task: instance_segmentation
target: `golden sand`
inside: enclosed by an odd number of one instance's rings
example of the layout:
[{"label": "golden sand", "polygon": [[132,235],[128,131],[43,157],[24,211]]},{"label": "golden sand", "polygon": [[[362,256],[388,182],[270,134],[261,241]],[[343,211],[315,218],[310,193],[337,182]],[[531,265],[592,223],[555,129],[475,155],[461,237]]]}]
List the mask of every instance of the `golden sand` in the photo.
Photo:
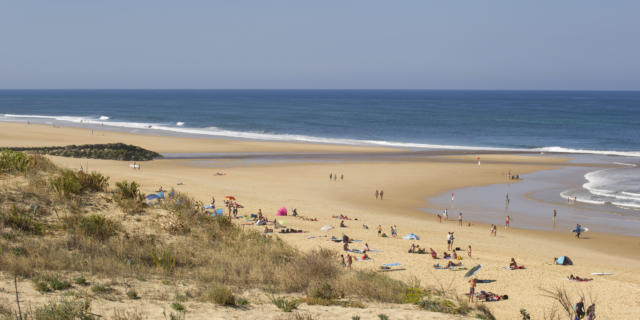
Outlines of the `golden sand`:
[{"label": "golden sand", "polygon": [[[420,209],[427,207],[426,199],[460,187],[503,183],[506,171],[525,173],[565,165],[565,159],[535,156],[503,155],[482,155],[483,163],[478,167],[474,156],[434,157],[421,157],[393,160],[355,160],[331,162],[289,162],[259,163],[234,160],[199,162],[195,160],[156,160],[142,163],[142,170],[131,170],[128,162],[50,157],[59,165],[76,168],[81,165],[110,176],[112,182],[131,178],[141,183],[145,192],[151,192],[161,186],[185,192],[207,204],[214,195],[219,205],[225,195],[234,195],[245,208],[240,211],[241,215],[256,212],[259,208],[272,220],[280,207],[296,208],[302,216],[318,218],[317,222],[304,221],[293,217],[284,218],[286,226],[309,231],[302,234],[285,234],[280,237],[303,250],[324,247],[341,251],[341,245],[327,240],[333,235],[339,237],[344,233],[364,241],[351,246],[360,249],[366,241],[371,249],[383,251],[371,253],[372,260],[354,263],[354,268],[377,269],[381,263],[401,262],[407,270],[388,273],[391,277],[406,280],[416,277],[423,284],[453,289],[461,295],[469,290],[462,272],[432,269],[432,265],[443,260],[432,260],[429,255],[407,254],[411,242],[400,237],[413,232],[421,237],[417,244],[437,251],[439,255],[446,250],[446,232],[455,231],[455,246],[462,248],[464,266],[484,265],[477,278],[496,281],[478,285],[476,291],[484,290],[509,295],[508,300],[487,304],[499,319],[517,319],[521,308],[527,309],[535,319],[541,319],[554,305],[553,301],[543,296],[541,290],[564,286],[574,299],[581,293],[592,296],[597,302],[598,319],[631,319],[640,314],[640,275],[636,272],[640,266],[640,238],[590,232],[589,239],[577,240],[569,233],[498,228],[497,237],[489,237],[488,225],[476,223],[459,227],[457,221],[439,223],[434,214],[425,213]],[[10,123],[0,123],[0,146],[44,146],[91,143],[124,142],[162,153],[175,152],[388,152],[392,150],[315,144],[281,143],[156,136],[74,128],[54,128],[47,126]],[[570,274],[591,277],[591,272],[612,272],[613,276],[599,277],[590,282],[580,283],[564,280]],[[391,225],[397,225],[399,235],[398,239],[377,237],[376,228],[379,224],[388,235]],[[575,266],[556,266],[551,259],[563,255],[571,256]],[[513,256],[526,270],[504,270]],[[345,221],[347,228],[338,228],[339,220],[331,218],[341,214],[358,220]],[[344,174],[344,181],[329,181],[329,173]],[[376,200],[373,193],[378,189],[384,189],[384,200]],[[467,258],[466,251],[467,245],[472,245],[474,258]],[[319,231],[323,225],[331,225],[337,228],[328,232]],[[503,219],[495,223],[503,226]]]}]

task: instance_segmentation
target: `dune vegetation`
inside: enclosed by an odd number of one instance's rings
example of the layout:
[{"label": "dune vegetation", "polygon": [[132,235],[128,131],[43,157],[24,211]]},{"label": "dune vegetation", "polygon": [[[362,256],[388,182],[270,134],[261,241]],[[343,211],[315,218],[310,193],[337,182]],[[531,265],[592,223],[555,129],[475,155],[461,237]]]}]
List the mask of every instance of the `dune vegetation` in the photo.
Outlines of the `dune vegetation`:
[{"label": "dune vegetation", "polygon": [[[290,312],[300,304],[363,307],[370,302],[409,303],[428,310],[481,317],[493,319],[489,311],[467,303],[445,291],[402,282],[377,272],[348,270],[339,265],[336,252],[321,250],[303,252],[292,247],[276,236],[268,236],[258,232],[243,230],[228,217],[215,217],[205,213],[201,204],[184,194],[178,193],[156,204],[147,206],[136,182],[119,181],[111,189],[108,177],[96,172],[79,172],[58,168],[41,155],[4,150],[0,155],[1,182],[3,186],[0,190],[0,272],[4,278],[29,279],[41,295],[52,295],[49,303],[23,313],[22,319],[93,319],[98,317],[90,312],[92,301],[109,295],[131,300],[143,299],[134,288],[118,291],[112,286],[130,279],[141,281],[183,282],[193,284],[184,295],[166,298],[172,303],[171,318],[185,317],[184,301],[190,300],[230,307],[240,307],[252,303],[242,294],[247,290],[259,290],[272,296],[271,302],[285,312]],[[0,315],[8,319],[18,318],[17,304],[0,304]],[[55,297],[55,292],[64,292],[64,298]]]}]

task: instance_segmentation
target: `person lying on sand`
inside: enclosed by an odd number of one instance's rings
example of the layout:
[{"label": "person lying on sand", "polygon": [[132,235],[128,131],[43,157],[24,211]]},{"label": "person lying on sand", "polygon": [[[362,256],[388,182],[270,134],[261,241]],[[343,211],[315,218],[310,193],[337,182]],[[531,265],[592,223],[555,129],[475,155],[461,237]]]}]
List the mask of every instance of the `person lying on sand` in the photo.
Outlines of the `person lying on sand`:
[{"label": "person lying on sand", "polygon": [[437,254],[431,247],[430,249],[430,253],[432,258],[434,259],[438,259]]},{"label": "person lying on sand", "polygon": [[361,260],[367,260],[371,258],[368,256],[366,252],[365,252],[361,258]]},{"label": "person lying on sand", "polygon": [[522,269],[524,269],[524,266],[520,265],[520,267],[516,262],[514,258],[511,258],[511,263],[510,261],[509,267],[511,270]]},{"label": "person lying on sand", "polygon": [[576,281],[590,281],[594,279],[592,278],[583,278],[578,276],[574,276],[572,273],[567,279],[569,280]]},{"label": "person lying on sand", "polygon": [[450,253],[449,255],[446,251],[444,252],[443,253],[443,258],[446,259],[450,259],[451,257]]},{"label": "person lying on sand", "polygon": [[343,246],[343,250],[345,251],[349,251],[348,242],[344,242]]},{"label": "person lying on sand", "polygon": [[462,266],[462,265],[461,261],[460,263],[456,263],[452,261],[448,261],[447,265],[444,267],[449,268],[460,266]]},{"label": "person lying on sand", "polygon": [[476,296],[479,300],[483,300],[488,302],[493,301],[507,300],[508,299],[508,295],[503,295],[501,296],[497,294],[491,292],[481,291],[480,293],[476,294]]}]

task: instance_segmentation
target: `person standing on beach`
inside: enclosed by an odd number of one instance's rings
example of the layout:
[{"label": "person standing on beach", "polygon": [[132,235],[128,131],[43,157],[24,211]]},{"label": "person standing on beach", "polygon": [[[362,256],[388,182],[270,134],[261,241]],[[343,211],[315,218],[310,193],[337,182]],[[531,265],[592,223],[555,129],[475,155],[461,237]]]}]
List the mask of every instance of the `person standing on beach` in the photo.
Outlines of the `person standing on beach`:
[{"label": "person standing on beach", "polygon": [[579,302],[576,303],[574,307],[574,308],[576,315],[576,319],[581,319],[583,318],[585,314],[584,305],[584,299],[582,298],[580,298]]},{"label": "person standing on beach", "polygon": [[331,179],[332,181],[333,175],[331,172],[329,176],[331,182]]},{"label": "person standing on beach", "polygon": [[577,223],[576,228],[574,231],[576,232],[576,236],[579,240],[580,237],[580,233],[581,235],[582,228],[580,224],[578,224]]},{"label": "person standing on beach", "polygon": [[448,232],[446,237],[447,241],[448,249],[446,250],[451,250],[452,244],[452,233],[450,232]]},{"label": "person standing on beach", "polygon": [[553,211],[553,224],[555,227],[556,222],[557,212],[555,208]]},{"label": "person standing on beach", "polygon": [[463,226],[463,221],[462,214],[463,216],[462,212],[459,212],[458,218],[459,226]]},{"label": "person standing on beach", "polygon": [[475,296],[476,278],[474,278],[470,280],[470,285],[469,298],[469,302],[473,302],[474,296]]},{"label": "person standing on beach", "polygon": [[382,233],[382,228],[380,224],[377,228],[378,234],[379,238],[380,237]]},{"label": "person standing on beach", "polygon": [[510,216],[506,216],[505,221],[505,229],[509,228],[510,226]]},{"label": "person standing on beach", "polygon": [[470,244],[468,247],[468,252],[467,250],[468,256],[470,259],[472,256],[472,248]]},{"label": "person standing on beach", "polygon": [[343,181],[344,177],[344,174],[341,174],[340,179],[341,177],[341,181]]},{"label": "person standing on beach", "polygon": [[346,267],[346,265],[345,258],[343,254],[341,254],[341,263],[342,267]]},{"label": "person standing on beach", "polygon": [[349,254],[347,257],[347,265],[350,270],[352,265],[353,259],[352,261],[352,256]]},{"label": "person standing on beach", "polygon": [[384,191],[382,190],[380,190],[380,200],[383,200]]},{"label": "person standing on beach", "polygon": [[377,189],[375,192],[376,201],[377,200],[379,196],[379,192]]}]

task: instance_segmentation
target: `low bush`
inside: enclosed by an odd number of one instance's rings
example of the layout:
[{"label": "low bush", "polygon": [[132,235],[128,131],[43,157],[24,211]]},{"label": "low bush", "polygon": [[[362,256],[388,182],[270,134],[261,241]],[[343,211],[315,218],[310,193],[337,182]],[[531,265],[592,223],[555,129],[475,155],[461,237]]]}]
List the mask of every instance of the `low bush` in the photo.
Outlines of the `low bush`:
[{"label": "low bush", "polygon": [[77,216],[67,217],[65,221],[69,229],[84,236],[103,241],[117,234],[117,232],[120,228],[119,224],[103,216],[93,214],[88,216]]},{"label": "low bush", "polygon": [[151,160],[162,156],[158,153],[135,146],[121,143],[112,143],[108,144],[98,144],[76,145],[48,147],[41,147],[19,148],[21,147],[7,148],[16,151],[29,151],[58,156],[82,158],[87,158],[130,161],[142,161]]},{"label": "low bush", "polygon": [[0,221],[4,226],[24,232],[38,235],[43,233],[44,229],[44,225],[35,219],[30,215],[24,209],[20,209],[13,204],[8,212],[0,209]]},{"label": "low bush", "polygon": [[176,302],[174,302],[171,304],[171,308],[177,311],[182,312],[186,311],[186,310],[185,306],[180,303]]},{"label": "low bush", "polygon": [[64,279],[58,274],[51,273],[47,273],[36,277],[33,280],[36,286],[36,290],[42,293],[59,290],[65,290],[71,288],[70,282]]},{"label": "low bush", "polygon": [[90,300],[69,300],[63,299],[58,301],[52,301],[47,304],[32,311],[27,312],[24,316],[24,319],[47,320],[70,320],[74,319],[81,320],[88,320],[99,319],[90,312]]},{"label": "low bush", "polygon": [[108,178],[97,172],[85,173],[81,171],[77,172],[69,169],[61,169],[57,174],[50,178],[49,182],[51,186],[61,197],[68,198],[86,192],[98,192],[105,191],[108,187]]},{"label": "low bush", "polygon": [[114,291],[109,285],[101,284],[95,284],[91,287],[91,291],[97,294],[106,294],[110,293]]},{"label": "low bush", "polygon": [[296,298],[290,297],[292,298],[280,297],[272,297],[271,300],[274,305],[280,309],[285,312],[291,312],[296,309],[298,308],[299,302]]},{"label": "low bush", "polygon": [[215,285],[207,290],[205,293],[205,299],[210,302],[214,303],[218,305],[227,306],[235,306],[237,303],[236,298],[232,292],[229,288],[223,285]]}]

